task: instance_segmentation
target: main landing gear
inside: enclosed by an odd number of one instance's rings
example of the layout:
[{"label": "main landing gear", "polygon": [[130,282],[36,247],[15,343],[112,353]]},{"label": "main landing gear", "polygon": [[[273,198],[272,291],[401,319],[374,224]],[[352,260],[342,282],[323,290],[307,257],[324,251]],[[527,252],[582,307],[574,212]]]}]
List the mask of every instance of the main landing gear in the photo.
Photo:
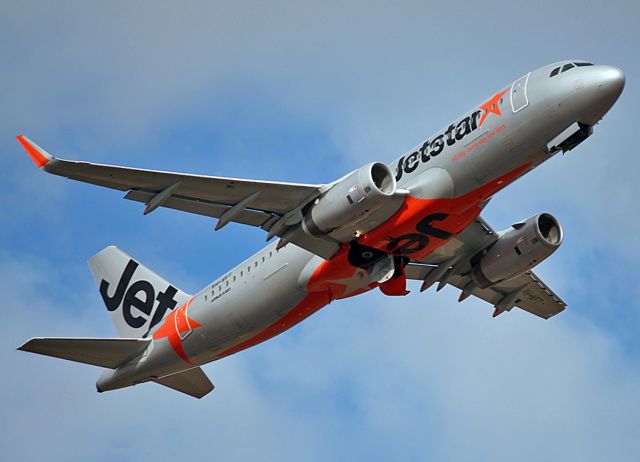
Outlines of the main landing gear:
[{"label": "main landing gear", "polygon": [[396,256],[370,247],[360,245],[355,241],[351,241],[348,258],[351,265],[357,267],[367,270],[369,282],[371,284],[377,283],[384,294],[389,295],[405,295],[409,293],[406,289],[406,277],[404,269],[409,260],[407,257]]}]

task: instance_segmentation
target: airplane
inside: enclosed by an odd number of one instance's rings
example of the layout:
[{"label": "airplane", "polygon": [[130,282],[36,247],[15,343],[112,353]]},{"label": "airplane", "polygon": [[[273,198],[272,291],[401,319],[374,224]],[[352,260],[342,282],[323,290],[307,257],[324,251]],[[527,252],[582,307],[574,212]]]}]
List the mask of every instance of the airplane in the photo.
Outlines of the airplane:
[{"label": "airplane", "polygon": [[105,248],[87,262],[119,338],[33,338],[17,349],[106,368],[95,384],[99,393],[152,381],[199,399],[215,388],[200,367],[258,344],[284,332],[333,301],[352,297],[376,288],[389,297],[407,295],[407,280],[422,281],[421,292],[435,285],[438,291],[448,284],[460,289],[459,302],[472,295],[493,304],[493,317],[517,307],[547,320],[565,309],[566,303],[531,270],[560,247],[564,233],[559,221],[549,213],[538,213],[496,232],[480,215],[492,196],[557,153],[570,151],[592,135],[595,126],[622,94],[626,78],[620,68],[571,59],[541,67],[514,81],[391,163],[371,162],[328,184],[303,184],[239,179],[148,170],[57,159],[23,135],[16,137],[36,165],[45,172],[126,192],[125,199],[143,203],[145,215],[161,207],[217,218],[216,231],[232,222],[264,229],[269,245],[193,295],[188,295],[113,245]]}]

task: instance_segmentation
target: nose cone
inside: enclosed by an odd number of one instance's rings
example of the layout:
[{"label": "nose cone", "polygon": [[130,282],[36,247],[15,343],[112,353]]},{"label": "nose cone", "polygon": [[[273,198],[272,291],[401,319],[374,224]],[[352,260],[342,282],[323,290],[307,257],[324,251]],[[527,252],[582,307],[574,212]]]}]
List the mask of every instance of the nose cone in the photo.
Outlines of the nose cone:
[{"label": "nose cone", "polygon": [[613,66],[602,66],[598,71],[598,87],[605,97],[609,100],[611,105],[616,101],[622,92],[625,84],[625,77],[622,70]]},{"label": "nose cone", "polygon": [[597,65],[592,67],[584,67],[582,72],[584,72],[586,85],[584,90],[579,90],[577,94],[580,102],[579,119],[582,123],[589,125],[593,125],[599,121],[610,109],[618,99],[622,92],[625,84],[625,76],[621,69],[613,66],[601,65]]}]

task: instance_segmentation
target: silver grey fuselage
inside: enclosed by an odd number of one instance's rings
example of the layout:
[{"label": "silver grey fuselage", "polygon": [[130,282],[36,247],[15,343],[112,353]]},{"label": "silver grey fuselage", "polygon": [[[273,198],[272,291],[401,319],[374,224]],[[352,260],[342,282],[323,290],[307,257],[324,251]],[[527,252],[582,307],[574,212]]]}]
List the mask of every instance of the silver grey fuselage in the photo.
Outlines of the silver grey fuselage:
[{"label": "silver grey fuselage", "polygon": [[[517,173],[497,186],[496,191],[554,155],[549,148],[550,141],[576,122],[591,128],[605,114],[618,97],[624,84],[624,76],[618,68],[600,65],[581,65],[550,76],[552,70],[572,62],[568,61],[545,66],[532,72],[496,93],[496,107],[484,104],[475,107],[454,122],[388,165],[396,172],[398,187],[409,191],[412,198],[421,199],[446,199],[454,201],[512,172]],[[196,321],[199,327],[180,334],[180,341],[189,362],[180,357],[165,338],[154,340],[142,356],[113,371],[106,371],[97,383],[100,390],[108,390],[146,381],[210,362],[265,340],[290,327],[335,298],[344,298],[355,292],[344,291],[341,297],[332,293],[313,295],[315,287],[325,287],[317,281],[319,268],[327,263],[321,258],[290,243],[277,251],[275,241],[197,293],[188,307],[188,317]],[[367,291],[361,281],[362,275],[354,267],[353,286]],[[400,204],[393,210],[386,210],[387,215],[398,212]],[[339,283],[348,286],[352,283],[341,279]]]}]

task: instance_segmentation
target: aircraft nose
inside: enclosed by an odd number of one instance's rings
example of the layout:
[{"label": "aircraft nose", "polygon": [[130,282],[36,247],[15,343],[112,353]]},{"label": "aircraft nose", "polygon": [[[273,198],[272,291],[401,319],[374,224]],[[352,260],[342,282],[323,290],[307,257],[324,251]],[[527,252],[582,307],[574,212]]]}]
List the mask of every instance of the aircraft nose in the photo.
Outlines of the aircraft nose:
[{"label": "aircraft nose", "polygon": [[598,89],[611,106],[618,98],[622,92],[625,84],[625,77],[622,70],[613,66],[602,66],[598,71]]},{"label": "aircraft nose", "polygon": [[587,80],[586,91],[580,99],[583,105],[580,111],[580,121],[585,124],[589,125],[593,125],[599,121],[610,109],[619,98],[623,90],[625,83],[625,77],[623,71],[617,67],[605,65],[598,65],[591,67],[584,67],[586,73],[585,80]]}]

